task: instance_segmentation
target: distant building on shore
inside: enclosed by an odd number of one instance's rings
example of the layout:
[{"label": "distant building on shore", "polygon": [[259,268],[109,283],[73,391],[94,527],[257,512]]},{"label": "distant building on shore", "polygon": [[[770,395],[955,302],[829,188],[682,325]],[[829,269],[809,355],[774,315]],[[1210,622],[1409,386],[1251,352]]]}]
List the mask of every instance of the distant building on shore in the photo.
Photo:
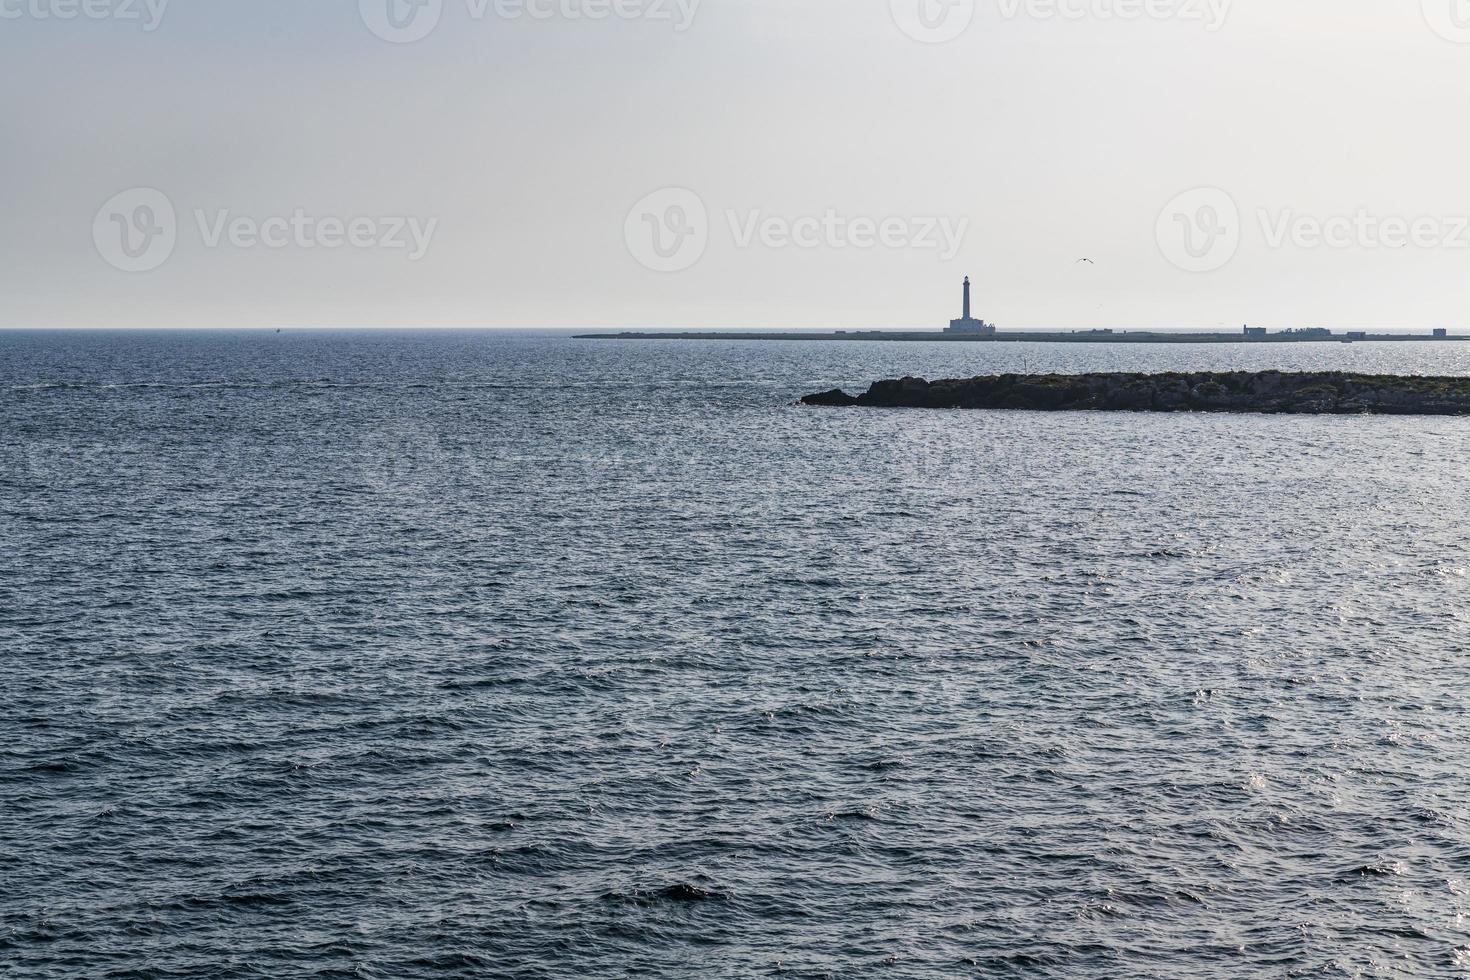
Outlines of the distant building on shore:
[{"label": "distant building on shore", "polygon": [[1255,337],[1260,338],[1267,336],[1267,329],[1263,327],[1254,327],[1246,326],[1243,329],[1245,336],[1249,338]]},{"label": "distant building on shore", "polygon": [[970,279],[966,276],[963,286],[963,314],[962,318],[950,321],[950,326],[943,332],[954,334],[995,334],[996,326],[972,317],[971,308],[971,286]]}]

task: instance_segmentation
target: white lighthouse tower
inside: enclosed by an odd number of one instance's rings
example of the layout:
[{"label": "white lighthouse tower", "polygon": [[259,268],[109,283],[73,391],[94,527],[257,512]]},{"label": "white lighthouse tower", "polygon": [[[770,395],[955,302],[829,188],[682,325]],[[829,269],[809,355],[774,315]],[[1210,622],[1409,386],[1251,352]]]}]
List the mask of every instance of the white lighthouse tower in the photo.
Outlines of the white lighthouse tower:
[{"label": "white lighthouse tower", "polygon": [[982,320],[973,318],[971,300],[971,283],[969,277],[965,277],[963,288],[963,318],[950,321],[950,325],[945,332],[950,333],[979,334],[985,335],[994,334],[996,330],[995,326]]}]

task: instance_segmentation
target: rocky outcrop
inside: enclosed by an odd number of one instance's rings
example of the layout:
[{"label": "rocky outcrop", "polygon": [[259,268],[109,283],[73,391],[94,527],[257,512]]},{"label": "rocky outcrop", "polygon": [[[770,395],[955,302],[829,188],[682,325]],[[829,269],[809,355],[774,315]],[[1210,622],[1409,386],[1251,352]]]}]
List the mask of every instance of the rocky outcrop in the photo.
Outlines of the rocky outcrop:
[{"label": "rocky outcrop", "polygon": [[1052,411],[1119,411],[1332,414],[1470,415],[1470,377],[1431,377],[1270,371],[1266,372],[1049,375],[1001,375],[931,382],[913,377],[875,382],[865,394],[855,397],[839,390],[805,397],[802,404],[837,407],[1000,409]]}]

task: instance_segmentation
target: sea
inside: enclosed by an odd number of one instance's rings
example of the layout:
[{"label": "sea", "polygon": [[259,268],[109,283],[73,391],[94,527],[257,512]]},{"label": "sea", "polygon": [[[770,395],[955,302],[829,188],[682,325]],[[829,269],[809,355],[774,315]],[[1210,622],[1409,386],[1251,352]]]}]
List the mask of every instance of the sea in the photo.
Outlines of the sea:
[{"label": "sea", "polygon": [[1118,345],[601,341],[527,332],[0,332],[0,976],[21,978],[592,977],[1462,978],[1470,970],[1470,420],[1429,418],[939,412],[799,408],[801,395],[910,374],[936,378],[1010,371],[1298,369],[1470,375],[1470,344]]}]

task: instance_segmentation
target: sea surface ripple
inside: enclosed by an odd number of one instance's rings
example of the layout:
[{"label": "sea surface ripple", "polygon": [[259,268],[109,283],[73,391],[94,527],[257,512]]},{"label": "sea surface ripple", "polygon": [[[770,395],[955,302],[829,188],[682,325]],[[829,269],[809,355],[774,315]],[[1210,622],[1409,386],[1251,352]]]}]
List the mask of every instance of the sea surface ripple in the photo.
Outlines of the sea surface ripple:
[{"label": "sea surface ripple", "polygon": [[1470,374],[1470,346],[1373,344],[1254,347],[583,342],[547,335],[287,333],[0,333],[0,975],[41,978],[588,976],[987,977],[1462,977],[1470,975],[1469,427],[1460,419],[836,411],[794,407],[801,394],[911,373],[943,378],[1000,370],[1125,370],[1284,367]]}]

